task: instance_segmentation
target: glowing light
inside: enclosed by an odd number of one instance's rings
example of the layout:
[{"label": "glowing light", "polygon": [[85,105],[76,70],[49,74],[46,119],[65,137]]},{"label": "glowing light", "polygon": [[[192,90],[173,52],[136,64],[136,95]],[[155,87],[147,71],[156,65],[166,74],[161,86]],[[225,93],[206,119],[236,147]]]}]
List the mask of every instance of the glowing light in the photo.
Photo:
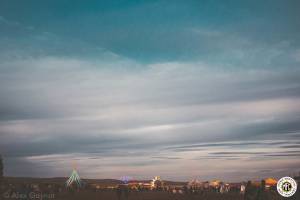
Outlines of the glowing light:
[{"label": "glowing light", "polygon": [[66,183],[67,187],[71,187],[74,183],[79,187],[83,186],[82,185],[82,182],[76,170],[74,168],[69,178]]},{"label": "glowing light", "polygon": [[129,181],[133,179],[132,178],[128,176],[124,176],[119,179],[125,184],[128,184]]}]

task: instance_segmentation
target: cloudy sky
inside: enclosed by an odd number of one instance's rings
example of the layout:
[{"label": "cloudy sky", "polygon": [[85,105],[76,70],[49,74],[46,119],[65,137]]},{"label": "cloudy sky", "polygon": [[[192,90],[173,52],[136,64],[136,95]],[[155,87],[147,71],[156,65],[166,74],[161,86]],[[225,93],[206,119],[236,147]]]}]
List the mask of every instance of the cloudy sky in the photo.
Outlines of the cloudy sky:
[{"label": "cloudy sky", "polygon": [[295,0],[205,1],[80,1],[76,0],[38,1],[0,0],[0,153],[4,156],[5,175],[12,176],[56,177],[69,175],[75,162],[81,176],[87,178],[118,178],[125,175],[140,179],[151,179],[155,174],[171,180],[186,180],[197,178],[201,180],[218,179],[233,181],[290,175],[298,171],[300,166],[300,2]]}]

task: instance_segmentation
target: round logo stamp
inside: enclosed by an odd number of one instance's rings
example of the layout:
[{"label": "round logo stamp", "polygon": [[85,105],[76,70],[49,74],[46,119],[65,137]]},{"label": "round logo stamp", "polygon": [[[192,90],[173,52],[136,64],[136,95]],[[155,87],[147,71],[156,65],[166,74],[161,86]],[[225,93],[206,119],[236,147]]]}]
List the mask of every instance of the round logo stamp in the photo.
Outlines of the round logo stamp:
[{"label": "round logo stamp", "polygon": [[290,197],[295,194],[295,193],[297,190],[297,184],[295,180],[293,178],[289,177],[282,177],[277,183],[277,190],[280,195],[284,197]]}]

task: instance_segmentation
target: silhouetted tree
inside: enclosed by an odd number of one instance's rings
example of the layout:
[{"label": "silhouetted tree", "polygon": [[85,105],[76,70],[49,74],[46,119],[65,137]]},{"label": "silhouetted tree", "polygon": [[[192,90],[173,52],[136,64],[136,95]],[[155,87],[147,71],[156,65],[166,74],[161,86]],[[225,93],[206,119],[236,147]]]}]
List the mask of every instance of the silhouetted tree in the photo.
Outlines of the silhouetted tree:
[{"label": "silhouetted tree", "polygon": [[255,198],[256,194],[256,192],[257,192],[255,187],[253,186],[251,181],[248,181],[245,189],[244,200],[253,200]]},{"label": "silhouetted tree", "polygon": [[264,200],[269,199],[267,195],[266,190],[265,191],[266,184],[265,180],[262,180],[261,183],[261,185],[258,191],[256,196],[256,200]]},{"label": "silhouetted tree", "polygon": [[0,186],[2,184],[3,178],[3,167],[4,169],[3,164],[2,157],[0,154]]}]

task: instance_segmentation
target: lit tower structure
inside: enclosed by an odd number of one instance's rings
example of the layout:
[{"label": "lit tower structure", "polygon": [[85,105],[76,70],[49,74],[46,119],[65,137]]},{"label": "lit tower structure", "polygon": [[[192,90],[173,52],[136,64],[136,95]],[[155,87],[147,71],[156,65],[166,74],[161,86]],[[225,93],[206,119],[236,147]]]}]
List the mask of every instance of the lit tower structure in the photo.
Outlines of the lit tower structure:
[{"label": "lit tower structure", "polygon": [[73,169],[73,170],[69,178],[66,182],[66,186],[69,187],[73,187],[74,185],[78,187],[76,188],[80,188],[84,185],[83,184],[81,180],[80,177],[77,172],[74,166]]},{"label": "lit tower structure", "polygon": [[162,181],[160,176],[155,176],[153,180],[151,182],[151,189],[155,189],[159,190],[162,189],[164,184],[163,181]]}]

